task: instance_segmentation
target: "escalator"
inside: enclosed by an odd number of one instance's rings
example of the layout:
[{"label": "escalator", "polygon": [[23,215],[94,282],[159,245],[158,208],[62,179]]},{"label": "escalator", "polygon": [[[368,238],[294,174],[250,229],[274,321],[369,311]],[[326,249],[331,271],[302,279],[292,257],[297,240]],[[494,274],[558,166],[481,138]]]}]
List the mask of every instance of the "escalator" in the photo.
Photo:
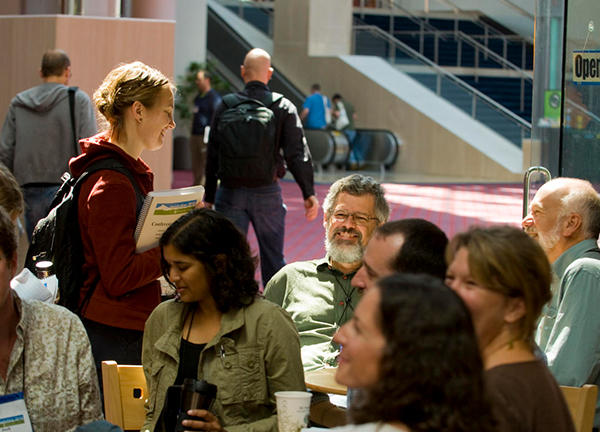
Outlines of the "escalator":
[{"label": "escalator", "polygon": [[[210,58],[212,59],[220,73],[226,78],[232,75],[239,78],[240,71],[240,67],[247,52],[254,47],[219,15],[209,1],[207,15],[207,48]],[[274,72],[269,85],[271,90],[282,94],[287,98],[292,101],[297,108],[301,107],[306,96],[286,78],[281,72],[274,68]]]}]

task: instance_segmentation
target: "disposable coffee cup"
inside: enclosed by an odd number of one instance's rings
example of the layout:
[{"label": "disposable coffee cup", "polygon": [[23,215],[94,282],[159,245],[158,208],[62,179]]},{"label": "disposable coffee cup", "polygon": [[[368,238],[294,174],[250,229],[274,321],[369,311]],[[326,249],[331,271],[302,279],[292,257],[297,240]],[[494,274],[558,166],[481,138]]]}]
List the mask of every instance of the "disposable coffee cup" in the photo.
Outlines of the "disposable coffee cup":
[{"label": "disposable coffee cup", "polygon": [[304,428],[308,426],[310,407],[310,403],[312,394],[308,392],[296,391],[281,391],[275,393],[277,408],[278,428],[280,432],[299,432]]}]

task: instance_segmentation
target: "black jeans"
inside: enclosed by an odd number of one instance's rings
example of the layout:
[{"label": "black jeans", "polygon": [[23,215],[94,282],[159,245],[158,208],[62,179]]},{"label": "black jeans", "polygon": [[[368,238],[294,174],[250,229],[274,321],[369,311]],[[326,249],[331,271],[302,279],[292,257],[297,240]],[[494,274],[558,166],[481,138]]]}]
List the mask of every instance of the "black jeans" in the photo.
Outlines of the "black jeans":
[{"label": "black jeans", "polygon": [[120,364],[140,365],[142,348],[143,331],[124,329],[101,324],[87,319],[81,319],[86,329],[91,345],[101,391],[102,393],[101,362],[105,360],[112,360]]}]

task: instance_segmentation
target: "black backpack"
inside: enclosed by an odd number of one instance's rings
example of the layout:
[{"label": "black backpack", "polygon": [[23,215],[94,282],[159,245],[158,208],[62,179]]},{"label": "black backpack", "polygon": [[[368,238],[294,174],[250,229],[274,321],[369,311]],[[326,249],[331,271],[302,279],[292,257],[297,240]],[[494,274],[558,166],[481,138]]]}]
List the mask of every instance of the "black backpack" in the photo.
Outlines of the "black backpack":
[{"label": "black backpack", "polygon": [[267,185],[272,183],[276,175],[277,167],[278,141],[280,128],[271,107],[282,99],[283,95],[276,93],[269,93],[269,100],[258,100],[239,94],[228,94],[222,99],[226,108],[219,117],[217,132],[220,136],[218,155],[218,177],[226,183],[230,182],[243,183],[251,185]]},{"label": "black backpack", "polygon": [[93,163],[77,178],[73,177],[68,173],[62,174],[62,183],[51,204],[49,214],[36,224],[28,250],[25,265],[31,272],[36,273],[35,263],[41,261],[52,261],[58,282],[59,304],[78,314],[82,314],[92,295],[98,280],[94,281],[93,285],[88,291],[84,300],[80,304],[80,292],[85,280],[83,269],[84,260],[83,247],[79,228],[78,211],[78,197],[81,186],[91,173],[101,170],[114,170],[126,175],[135,189],[137,214],[138,216],[145,198],[129,169],[120,161],[110,158],[106,158]]}]

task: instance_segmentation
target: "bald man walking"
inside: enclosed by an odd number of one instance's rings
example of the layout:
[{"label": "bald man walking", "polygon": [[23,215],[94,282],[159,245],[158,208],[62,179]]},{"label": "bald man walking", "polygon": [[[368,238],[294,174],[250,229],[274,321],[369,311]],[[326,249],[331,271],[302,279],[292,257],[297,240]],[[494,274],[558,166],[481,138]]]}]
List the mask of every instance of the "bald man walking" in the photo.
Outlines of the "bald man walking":
[{"label": "bald man walking", "polygon": [[241,76],[246,86],[242,92],[225,96],[214,115],[208,146],[204,206],[212,207],[227,216],[245,234],[251,221],[259,244],[263,286],[285,264],[283,253],[285,209],[278,180],[285,174],[285,165],[289,169],[301,190],[304,202],[306,220],[310,221],[316,218],[318,211],[318,201],[315,197],[312,162],[296,107],[282,95],[272,92],[267,85],[273,73],[270,56],[266,51],[256,48],[248,52],[241,67]]}]

